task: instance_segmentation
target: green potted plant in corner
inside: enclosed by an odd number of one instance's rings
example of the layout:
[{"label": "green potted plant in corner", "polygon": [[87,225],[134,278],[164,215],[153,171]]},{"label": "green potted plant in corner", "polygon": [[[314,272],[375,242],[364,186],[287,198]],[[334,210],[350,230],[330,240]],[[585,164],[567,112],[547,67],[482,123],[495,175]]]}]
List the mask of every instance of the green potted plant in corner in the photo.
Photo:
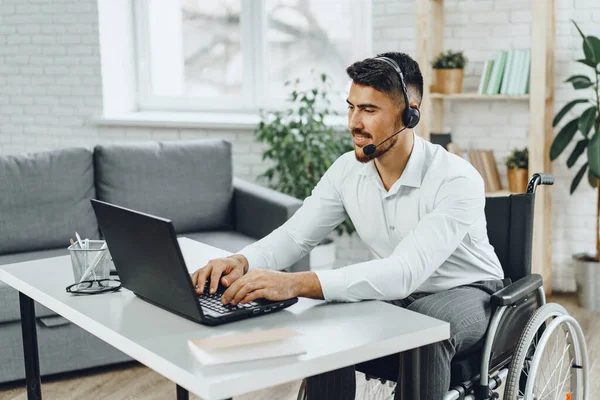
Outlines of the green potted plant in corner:
[{"label": "green potted plant in corner", "polygon": [[431,90],[431,92],[449,94],[462,92],[462,87],[464,75],[464,68],[468,60],[464,55],[462,51],[455,51],[449,50],[445,53],[440,53],[434,60],[432,65],[433,71]]},{"label": "green potted plant in corner", "polygon": [[512,193],[525,193],[527,188],[528,180],[528,149],[524,148],[523,150],[515,149],[506,160],[505,164],[507,167],[507,174],[509,191]]},{"label": "green potted plant in corner", "polygon": [[[286,86],[291,89],[284,107],[274,110],[261,110],[261,121],[254,132],[257,142],[267,144],[262,156],[263,160],[267,160],[271,164],[259,178],[268,181],[268,187],[303,200],[310,195],[313,189],[326,171],[336,159],[344,153],[353,149],[352,138],[341,129],[335,129],[324,121],[328,115],[336,115],[328,96],[331,91],[331,79],[325,74],[315,79],[314,88],[301,90],[299,78],[294,83],[286,82]],[[311,270],[331,264],[335,261],[335,242],[330,238],[326,238],[311,253]],[[336,228],[338,234],[352,234],[355,230],[350,220],[346,220]]]},{"label": "green potted plant in corner", "polygon": [[577,141],[566,163],[568,168],[572,167],[583,154],[587,159],[575,175],[570,187],[570,194],[574,192],[586,174],[589,185],[598,191],[598,201],[596,213],[596,249],[595,254],[577,254],[573,256],[576,282],[580,305],[585,308],[595,310],[600,310],[600,191],[599,179],[600,175],[600,72],[598,68],[600,64],[600,39],[593,36],[585,36],[574,21],[573,22],[583,40],[583,48],[584,58],[576,61],[590,67],[591,79],[588,75],[578,74],[570,77],[565,82],[572,84],[573,88],[580,93],[576,98],[565,105],[555,116],[553,124],[556,127],[567,113],[577,106],[583,106],[581,114],[563,125],[554,139],[550,149],[550,159],[555,160],[571,142]]}]

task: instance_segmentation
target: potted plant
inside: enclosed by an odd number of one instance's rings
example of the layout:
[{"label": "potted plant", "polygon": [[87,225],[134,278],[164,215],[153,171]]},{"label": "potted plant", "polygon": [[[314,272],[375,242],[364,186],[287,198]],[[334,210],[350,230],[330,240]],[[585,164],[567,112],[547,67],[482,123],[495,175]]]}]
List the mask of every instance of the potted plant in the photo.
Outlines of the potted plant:
[{"label": "potted plant", "polygon": [[509,191],[512,193],[525,193],[527,188],[528,180],[528,149],[524,148],[523,150],[514,149],[510,156],[506,160],[505,164],[507,167],[507,172]]},{"label": "potted plant", "polygon": [[595,254],[578,254],[574,255],[575,276],[580,303],[582,307],[594,310],[600,310],[600,265],[599,261],[600,251],[600,187],[599,183],[600,171],[600,95],[599,91],[600,73],[598,66],[600,62],[600,39],[593,36],[585,36],[574,21],[573,22],[583,40],[583,48],[584,58],[576,61],[590,67],[591,79],[588,75],[578,74],[570,77],[564,82],[572,84],[573,88],[581,94],[575,99],[566,104],[556,115],[553,122],[553,126],[557,126],[566,115],[570,111],[576,106],[583,106],[583,110],[579,115],[562,126],[555,138],[550,149],[550,159],[555,160],[571,142],[577,141],[566,163],[568,168],[572,167],[583,154],[587,159],[575,175],[570,187],[571,195],[575,190],[586,173],[588,183],[599,192],[596,217],[596,247]]},{"label": "potted plant", "polygon": [[[316,185],[326,171],[336,159],[344,153],[354,149],[350,135],[325,123],[326,116],[338,114],[332,109],[328,95],[331,91],[331,79],[325,74],[321,74],[314,82],[313,88],[303,90],[299,89],[301,84],[298,78],[293,84],[287,81],[285,85],[290,87],[289,97],[282,108],[273,110],[261,110],[261,121],[254,132],[258,142],[267,144],[261,159],[270,161],[271,165],[258,179],[267,179],[269,187],[302,200],[309,196]],[[331,238],[327,238],[311,252],[311,269],[333,264],[335,260],[335,244]],[[338,234],[352,234],[355,229],[349,218],[335,229]]]},{"label": "potted plant", "polygon": [[434,92],[448,94],[461,92],[462,88],[464,73],[464,68],[468,60],[461,51],[459,52],[449,50],[445,53],[440,53],[434,60],[432,65],[433,69],[433,73],[431,91]]}]

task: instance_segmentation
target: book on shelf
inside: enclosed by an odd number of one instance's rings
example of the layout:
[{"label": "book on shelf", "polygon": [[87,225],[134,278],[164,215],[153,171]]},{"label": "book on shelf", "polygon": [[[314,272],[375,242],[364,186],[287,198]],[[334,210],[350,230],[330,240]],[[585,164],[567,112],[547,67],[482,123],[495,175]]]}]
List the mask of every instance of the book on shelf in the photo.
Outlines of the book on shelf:
[{"label": "book on shelf", "polygon": [[485,94],[489,81],[492,69],[493,69],[494,60],[486,60],[484,64],[482,72],[478,89],[478,94]]},{"label": "book on shelf", "polygon": [[500,50],[492,60],[485,60],[481,73],[478,91],[479,94],[493,95],[522,95],[529,92],[531,53],[531,49],[513,49],[509,50]]},{"label": "book on shelf", "polygon": [[497,168],[495,158],[492,150],[470,150],[468,153],[468,159],[482,177],[484,181],[485,189],[486,193],[495,192],[502,190],[502,185]]},{"label": "book on shelf", "polygon": [[457,143],[450,141],[447,145],[447,151],[460,157],[465,158],[464,153]]},{"label": "book on shelf", "polygon": [[486,95],[494,95],[499,93],[502,79],[505,69],[507,56],[507,52],[501,49],[498,53],[494,61],[494,65],[491,73],[490,80],[486,89]]}]

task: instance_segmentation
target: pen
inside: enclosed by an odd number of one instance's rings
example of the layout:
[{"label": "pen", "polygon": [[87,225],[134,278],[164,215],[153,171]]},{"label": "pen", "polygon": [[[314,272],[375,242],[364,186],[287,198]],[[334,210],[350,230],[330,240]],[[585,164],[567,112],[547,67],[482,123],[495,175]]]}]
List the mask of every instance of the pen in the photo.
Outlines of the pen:
[{"label": "pen", "polygon": [[107,245],[106,242],[104,242],[98,253],[92,261],[90,265],[84,272],[84,273],[81,278],[80,281],[85,281],[90,273],[93,272],[95,276],[95,268],[100,261],[103,255],[105,250],[107,249]]}]

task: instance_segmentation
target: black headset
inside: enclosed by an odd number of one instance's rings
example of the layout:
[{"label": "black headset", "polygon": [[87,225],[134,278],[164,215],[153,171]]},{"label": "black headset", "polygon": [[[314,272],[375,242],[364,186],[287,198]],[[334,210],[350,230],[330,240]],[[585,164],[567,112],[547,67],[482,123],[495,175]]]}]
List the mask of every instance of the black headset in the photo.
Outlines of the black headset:
[{"label": "black headset", "polygon": [[402,93],[404,97],[405,105],[406,106],[402,113],[402,121],[406,128],[414,128],[418,123],[420,119],[420,112],[418,108],[410,106],[407,91],[406,85],[404,79],[403,74],[399,66],[393,59],[386,57],[375,57],[374,60],[378,60],[384,62],[392,67],[398,74],[400,79],[401,89]]}]

